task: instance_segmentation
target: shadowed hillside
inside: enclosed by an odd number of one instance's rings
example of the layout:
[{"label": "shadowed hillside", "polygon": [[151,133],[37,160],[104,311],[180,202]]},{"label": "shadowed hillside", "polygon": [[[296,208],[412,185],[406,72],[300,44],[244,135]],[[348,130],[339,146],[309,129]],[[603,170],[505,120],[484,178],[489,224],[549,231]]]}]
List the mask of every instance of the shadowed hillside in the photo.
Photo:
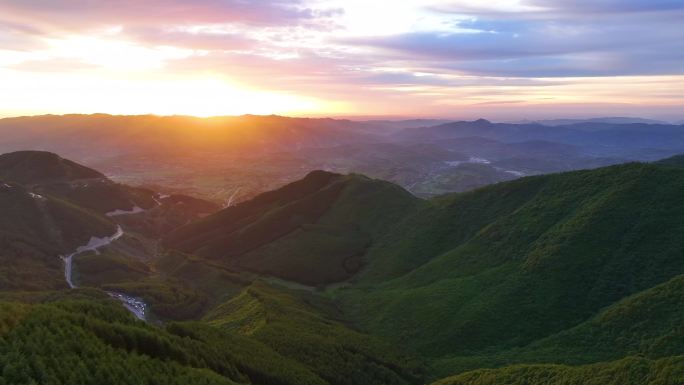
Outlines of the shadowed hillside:
[{"label": "shadowed hillside", "polygon": [[61,182],[68,182],[85,179],[97,179],[104,178],[104,175],[96,171],[60,157],[54,153],[38,151],[21,151],[0,155],[0,178],[11,181],[27,185]]},{"label": "shadowed hillside", "polygon": [[133,188],[115,183],[106,178],[103,174],[49,152],[33,151],[19,151],[0,155],[0,178],[30,186],[37,193],[55,196],[103,214],[117,210],[130,210],[136,207],[149,208],[155,205],[152,191]]},{"label": "shadowed hillside", "polygon": [[370,246],[400,218],[420,204],[419,200],[397,186],[357,175],[345,176],[316,170],[303,179],[277,190],[260,195],[249,201],[234,206],[175,231],[165,238],[165,246],[216,260],[227,265],[308,284],[328,283],[343,280],[357,272],[361,265],[361,257]]}]

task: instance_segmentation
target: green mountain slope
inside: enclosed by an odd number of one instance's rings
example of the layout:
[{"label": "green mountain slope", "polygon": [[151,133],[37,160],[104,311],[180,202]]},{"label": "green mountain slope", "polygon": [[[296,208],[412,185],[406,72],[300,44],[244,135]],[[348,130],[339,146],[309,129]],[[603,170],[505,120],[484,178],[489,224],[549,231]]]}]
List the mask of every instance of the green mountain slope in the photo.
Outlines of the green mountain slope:
[{"label": "green mountain slope", "polygon": [[0,256],[0,290],[17,289],[51,289],[67,287],[64,278],[63,263],[58,256],[68,254],[77,247],[86,244],[92,236],[102,237],[114,233],[116,229],[115,225],[101,216],[63,200],[47,195],[38,195],[17,184],[0,182]]},{"label": "green mountain slope", "polygon": [[581,366],[543,365],[522,365],[492,370],[480,370],[466,373],[439,381],[432,385],[518,385],[522,384],[535,385],[677,385],[684,382],[684,356],[679,356],[657,360],[650,360],[642,358],[630,357],[618,361]]},{"label": "green mountain slope", "polygon": [[[74,262],[74,281],[92,286],[141,279],[151,271],[141,260],[150,258],[154,248],[154,235],[177,227],[219,208],[211,203],[185,196],[157,196],[154,192],[114,183],[98,172],[48,152],[34,151],[21,151],[0,155],[0,259],[0,288],[25,289],[52,289],[65,287],[63,262],[58,256],[70,254],[78,247],[87,244],[92,237],[108,236],[114,233],[119,225],[123,224],[129,234],[116,252],[109,249],[103,256],[95,253],[79,255]],[[115,215],[133,208],[136,215]]]},{"label": "green mountain slope", "polygon": [[[166,245],[223,262],[228,255],[231,267],[305,283],[329,283],[340,279],[313,281],[302,274],[320,275],[322,260],[324,272],[337,267],[328,263],[337,250],[354,250],[353,244],[321,240],[321,226],[343,240],[361,241],[367,233],[371,242],[358,249],[361,272],[348,271],[346,285],[326,292],[337,301],[343,312],[365,331],[398,345],[420,352],[431,363],[432,375],[444,375],[482,367],[497,367],[512,363],[553,363],[584,364],[613,361],[638,353],[655,359],[684,353],[681,349],[681,290],[677,276],[684,273],[684,239],[679,236],[684,230],[684,202],[679,197],[684,188],[684,170],[661,165],[636,163],[593,170],[525,178],[461,194],[448,195],[428,201],[409,199],[384,209],[395,190],[360,177],[317,173],[280,191],[268,193],[272,205],[247,202],[241,210],[228,210],[172,234]],[[366,231],[346,234],[339,230],[350,222]],[[363,205],[383,208],[373,213],[357,209]],[[394,213],[390,221],[377,217],[387,212]],[[376,227],[357,225],[371,218]],[[300,193],[288,195],[289,188]]]},{"label": "green mountain slope", "polygon": [[577,326],[534,343],[523,349],[528,357],[563,357],[563,361],[571,363],[576,362],[580,363],[611,360],[630,355],[639,355],[653,358],[657,358],[684,354],[684,289],[684,275],[680,275],[667,282],[629,297],[607,308],[591,319]]},{"label": "green mountain slope", "polygon": [[480,355],[469,355],[453,356],[433,362],[434,373],[445,375],[450,373],[467,371],[482,367],[496,367],[513,364],[530,363],[552,363],[574,365],[613,361],[629,356],[639,356],[654,359],[684,354],[684,311],[684,275],[680,275],[667,282],[626,298],[606,308],[593,317],[576,326],[532,343],[526,346],[495,352],[486,352]]},{"label": "green mountain slope", "polygon": [[[370,261],[357,286],[339,291],[338,296],[345,309],[366,329],[391,341],[415,348],[427,356],[474,355],[522,346],[572,327],[590,318],[604,307],[630,295],[662,283],[684,272],[684,220],[684,201],[679,198],[684,188],[684,171],[673,168],[643,164],[628,164],[603,169],[527,178],[433,201],[432,207],[407,218],[396,230],[381,240],[379,244],[398,244],[407,254],[382,249],[369,253],[367,257],[380,256],[379,262]],[[417,228],[417,235],[403,236],[409,228]],[[378,277],[394,277],[390,280],[378,283]]]},{"label": "green mountain slope", "polygon": [[659,164],[672,166],[683,167],[684,165],[684,155],[677,155],[672,157],[661,160],[655,163]]},{"label": "green mountain slope", "polygon": [[301,180],[274,191],[267,193],[172,232],[164,241],[166,247],[214,259],[233,267],[308,284],[320,284],[340,281],[350,277],[360,268],[362,256],[368,247],[399,219],[419,205],[420,201],[402,189],[392,184],[356,175],[345,176],[316,170]]}]

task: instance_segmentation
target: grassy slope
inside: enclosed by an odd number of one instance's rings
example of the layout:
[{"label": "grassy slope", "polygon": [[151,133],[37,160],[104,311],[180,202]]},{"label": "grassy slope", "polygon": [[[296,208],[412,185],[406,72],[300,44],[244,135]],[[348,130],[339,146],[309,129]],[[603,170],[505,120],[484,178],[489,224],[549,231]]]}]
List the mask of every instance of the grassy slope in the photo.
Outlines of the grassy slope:
[{"label": "grassy slope", "polygon": [[[340,297],[345,307],[365,328],[396,343],[406,344],[431,357],[476,354],[522,346],[574,326],[589,318],[602,308],[629,295],[652,287],[684,272],[684,239],[678,235],[684,231],[684,202],[680,198],[684,185],[684,171],[638,163],[595,170],[528,178],[442,199],[403,223],[400,229],[423,229],[405,239],[402,231],[388,236],[382,244],[397,243],[397,248],[406,252],[393,252],[391,248],[375,251],[380,258],[370,263],[357,288],[341,291]],[[371,286],[382,278],[397,276],[415,266],[420,267],[391,281]]]}]

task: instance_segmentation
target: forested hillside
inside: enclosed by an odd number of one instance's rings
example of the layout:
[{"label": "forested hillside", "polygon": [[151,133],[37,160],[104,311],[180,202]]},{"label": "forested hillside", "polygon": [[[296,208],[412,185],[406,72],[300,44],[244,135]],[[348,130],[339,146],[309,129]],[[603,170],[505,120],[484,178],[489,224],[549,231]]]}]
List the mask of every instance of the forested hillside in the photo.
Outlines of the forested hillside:
[{"label": "forested hillside", "polygon": [[[314,171],[303,179],[212,214],[218,207],[193,197],[169,196],[114,183],[94,171],[45,153],[26,153],[21,161],[7,161],[0,186],[2,262],[0,276],[0,384],[110,384],[131,383],[395,385],[424,384],[578,384],[676,385],[684,382],[684,199],[684,170],[667,161],[652,164],[632,163],[598,169],[524,178],[475,190],[424,200],[391,183],[360,176]],[[120,229],[122,235],[74,256],[74,279],[79,288],[67,289],[61,255]],[[145,322],[136,320],[130,310],[131,300],[143,305]],[[14,170],[39,168],[48,159],[46,171],[25,174]]]},{"label": "forested hillside", "polygon": [[398,186],[358,175],[342,175],[315,170],[303,179],[240,204],[172,232],[164,240],[164,246],[215,260],[225,265],[312,285],[336,282],[349,278],[360,269],[362,255],[397,220],[420,205],[420,201]]},{"label": "forested hillside", "polygon": [[[431,358],[433,374],[440,375],[487,366],[498,366],[513,362],[584,364],[618,359],[635,354],[658,357],[682,354],[681,333],[675,326],[681,324],[681,289],[676,278],[684,272],[683,245],[680,237],[684,207],[678,196],[684,189],[683,170],[659,165],[634,163],[595,170],[526,178],[473,191],[405,205],[364,250],[361,270],[342,288],[325,292],[341,305],[343,312],[365,330]],[[657,309],[674,309],[670,315],[661,312],[649,319],[656,309],[645,309],[642,301],[629,297],[634,294],[650,298]],[[309,200],[308,208],[326,201],[316,188],[304,194]],[[615,303],[612,323],[603,322],[602,309]],[[301,232],[297,246],[319,241],[308,232]],[[298,274],[316,274],[318,259],[313,259],[306,270],[298,268]],[[615,325],[642,324],[642,329],[626,332]],[[266,231],[261,235],[277,237],[276,246],[285,235]],[[654,287],[665,284],[667,296]],[[195,231],[197,224],[176,232]],[[218,251],[213,256],[230,256]],[[218,219],[209,216],[203,223]]]}]

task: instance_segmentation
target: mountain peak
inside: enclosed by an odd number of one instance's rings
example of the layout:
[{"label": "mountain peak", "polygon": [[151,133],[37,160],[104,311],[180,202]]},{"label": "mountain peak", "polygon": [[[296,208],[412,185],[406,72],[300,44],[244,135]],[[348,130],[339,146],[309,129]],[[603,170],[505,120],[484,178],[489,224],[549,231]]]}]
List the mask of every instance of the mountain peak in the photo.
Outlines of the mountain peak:
[{"label": "mountain peak", "polygon": [[375,240],[421,201],[396,185],[355,174],[345,175],[319,170],[309,172],[306,177],[275,190],[263,193],[249,200],[177,229],[165,238],[163,243],[166,248],[199,255],[230,267],[243,269],[256,273],[267,274],[305,284],[316,285],[341,281],[350,277],[360,269],[362,262],[361,257]]},{"label": "mountain peak", "polygon": [[488,125],[492,123],[488,120],[483,118],[481,118],[476,120],[472,123],[479,125]]},{"label": "mountain peak", "polygon": [[304,179],[311,178],[328,178],[339,177],[343,175],[341,174],[325,170],[313,170],[306,175]]},{"label": "mountain peak", "polygon": [[25,184],[30,184],[71,181],[85,179],[95,179],[106,178],[103,174],[94,170],[63,158],[56,154],[44,151],[18,151],[0,155],[0,178],[9,181]]}]

